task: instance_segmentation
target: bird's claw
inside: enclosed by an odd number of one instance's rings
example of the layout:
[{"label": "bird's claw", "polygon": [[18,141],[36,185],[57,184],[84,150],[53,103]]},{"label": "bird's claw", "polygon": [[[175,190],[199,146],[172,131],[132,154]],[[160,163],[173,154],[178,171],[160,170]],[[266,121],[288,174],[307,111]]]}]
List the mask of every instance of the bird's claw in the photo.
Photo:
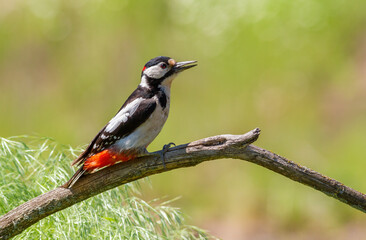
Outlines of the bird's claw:
[{"label": "bird's claw", "polygon": [[164,168],[166,168],[165,159],[165,153],[169,151],[169,150],[172,146],[176,146],[176,144],[172,142],[169,143],[164,145],[160,153]]}]

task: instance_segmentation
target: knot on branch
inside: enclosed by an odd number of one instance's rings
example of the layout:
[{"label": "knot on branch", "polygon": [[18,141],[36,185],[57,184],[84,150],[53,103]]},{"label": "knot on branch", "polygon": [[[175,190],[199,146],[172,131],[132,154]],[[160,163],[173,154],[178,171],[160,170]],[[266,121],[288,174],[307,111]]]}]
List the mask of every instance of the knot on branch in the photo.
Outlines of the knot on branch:
[{"label": "knot on branch", "polygon": [[[214,136],[192,142],[185,146],[187,148],[187,152],[191,152],[195,150],[193,149],[200,150],[218,150],[232,148],[243,148],[247,146],[257,140],[260,134],[260,130],[261,129],[257,128],[249,132],[241,135],[233,135],[229,134]],[[174,151],[175,147],[169,150]],[[179,149],[180,145],[175,148]]]}]

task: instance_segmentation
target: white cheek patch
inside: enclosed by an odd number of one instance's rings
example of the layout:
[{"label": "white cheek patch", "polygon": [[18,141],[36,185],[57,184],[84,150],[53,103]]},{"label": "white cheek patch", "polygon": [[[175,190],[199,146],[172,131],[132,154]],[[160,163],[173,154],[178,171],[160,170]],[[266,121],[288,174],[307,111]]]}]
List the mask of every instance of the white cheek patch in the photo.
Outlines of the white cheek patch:
[{"label": "white cheek patch", "polygon": [[156,65],[151,67],[150,67],[146,69],[145,68],[144,75],[145,73],[148,77],[158,79],[164,76],[170,69],[169,67],[162,69],[160,66]]},{"label": "white cheek patch", "polygon": [[135,112],[143,100],[143,98],[138,98],[133,101],[125,106],[116,116],[111,119],[107,126],[105,130],[107,132],[112,132],[122,123],[126,122],[130,116],[132,116]]}]

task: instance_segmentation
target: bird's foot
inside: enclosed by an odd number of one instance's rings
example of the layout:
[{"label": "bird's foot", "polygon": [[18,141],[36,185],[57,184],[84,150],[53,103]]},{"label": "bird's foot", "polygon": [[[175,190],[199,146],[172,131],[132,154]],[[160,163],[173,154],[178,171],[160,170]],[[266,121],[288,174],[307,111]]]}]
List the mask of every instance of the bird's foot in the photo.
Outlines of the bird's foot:
[{"label": "bird's foot", "polygon": [[172,142],[169,143],[163,146],[162,150],[161,150],[160,154],[163,164],[164,168],[166,168],[165,159],[165,153],[167,153],[172,146],[176,146],[176,144]]}]

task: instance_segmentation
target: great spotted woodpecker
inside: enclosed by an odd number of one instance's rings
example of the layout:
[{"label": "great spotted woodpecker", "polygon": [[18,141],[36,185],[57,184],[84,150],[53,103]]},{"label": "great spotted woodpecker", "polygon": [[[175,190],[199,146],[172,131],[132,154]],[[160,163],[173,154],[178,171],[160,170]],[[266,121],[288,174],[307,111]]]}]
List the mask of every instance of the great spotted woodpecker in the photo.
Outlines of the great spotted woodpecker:
[{"label": "great spotted woodpecker", "polygon": [[93,173],[103,168],[122,162],[134,159],[147,153],[146,147],[154,140],[161,130],[168,117],[170,105],[170,91],[172,80],[181,72],[195,66],[196,61],[177,62],[171,58],[163,56],[159,56],[147,62],[142,70],[141,77],[141,82],[135,91],[130,95],[117,113],[101,130],[94,138],[84,152],[78,158],[73,161],[71,165],[82,165],[64,186],[70,189],[82,175]]}]

